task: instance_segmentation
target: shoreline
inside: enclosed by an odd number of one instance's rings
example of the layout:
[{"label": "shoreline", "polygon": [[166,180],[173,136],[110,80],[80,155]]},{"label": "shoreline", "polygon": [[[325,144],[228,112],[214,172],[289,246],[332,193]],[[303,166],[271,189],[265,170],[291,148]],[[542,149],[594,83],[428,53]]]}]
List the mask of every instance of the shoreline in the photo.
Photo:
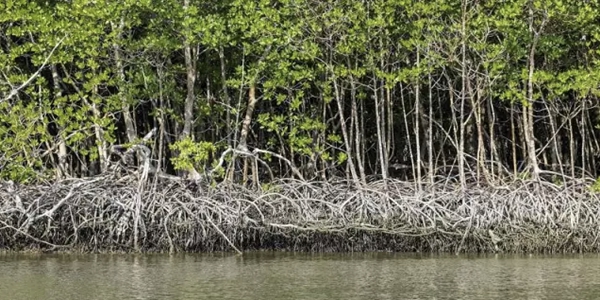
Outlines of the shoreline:
[{"label": "shoreline", "polygon": [[445,183],[425,185],[420,193],[413,183],[393,180],[373,182],[359,186],[343,182],[308,182],[290,179],[277,181],[254,189],[232,184],[200,184],[171,179],[140,181],[134,176],[116,178],[107,175],[90,178],[72,179],[53,183],[19,186],[0,182],[0,251],[54,253],[171,253],[275,251],[304,252],[343,252],[498,253],[526,253],[547,254],[600,252],[600,197],[589,189],[594,179],[571,181],[561,185],[540,181],[517,181],[499,186],[472,186],[461,192],[458,185]]}]

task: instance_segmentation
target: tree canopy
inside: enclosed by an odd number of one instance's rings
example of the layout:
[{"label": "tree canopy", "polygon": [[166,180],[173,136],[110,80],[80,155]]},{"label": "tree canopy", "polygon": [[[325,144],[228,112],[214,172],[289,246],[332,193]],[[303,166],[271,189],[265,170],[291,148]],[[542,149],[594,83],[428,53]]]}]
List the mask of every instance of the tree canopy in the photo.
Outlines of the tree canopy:
[{"label": "tree canopy", "polygon": [[[142,143],[149,147],[153,169],[166,173],[211,173],[215,178],[246,181],[274,177],[330,178],[343,176],[355,182],[367,182],[372,176],[391,177],[431,183],[440,178],[452,178],[464,185],[471,181],[492,183],[507,178],[545,178],[557,181],[584,176],[598,177],[600,169],[600,4],[598,0],[516,0],[494,1],[401,0],[329,1],[301,0],[164,0],[58,0],[46,1],[6,0],[0,4],[0,178],[24,182],[101,174],[114,162],[115,145],[126,147]],[[260,157],[261,164],[235,159],[247,150]],[[155,134],[150,139],[141,139],[155,128]]]}]

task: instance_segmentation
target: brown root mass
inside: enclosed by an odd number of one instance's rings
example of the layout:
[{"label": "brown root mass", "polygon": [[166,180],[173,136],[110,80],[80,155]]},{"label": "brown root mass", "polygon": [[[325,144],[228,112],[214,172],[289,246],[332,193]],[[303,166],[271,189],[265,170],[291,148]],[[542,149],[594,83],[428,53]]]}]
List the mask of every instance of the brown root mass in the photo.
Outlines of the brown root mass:
[{"label": "brown root mass", "polygon": [[[574,181],[559,186],[548,182],[519,181],[500,187],[483,187],[473,186],[462,192],[459,187],[443,184],[424,186],[420,193],[413,183],[394,181],[376,181],[361,187],[345,182],[307,182],[292,180],[281,180],[260,189],[250,189],[230,184],[211,186],[164,178],[146,182],[134,176],[118,178],[108,176],[66,180],[55,183],[20,186],[0,182],[0,249],[10,250],[87,251],[99,252],[112,251],[245,251],[250,250],[343,251],[503,252],[595,252],[599,250],[600,198],[588,188],[592,182]],[[493,241],[490,230],[497,236]]]}]

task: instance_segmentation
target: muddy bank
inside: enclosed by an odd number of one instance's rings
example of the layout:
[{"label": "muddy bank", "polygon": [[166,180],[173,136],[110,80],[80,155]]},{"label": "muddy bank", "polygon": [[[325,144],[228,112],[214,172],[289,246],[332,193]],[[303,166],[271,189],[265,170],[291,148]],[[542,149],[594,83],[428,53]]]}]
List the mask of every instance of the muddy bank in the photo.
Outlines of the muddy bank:
[{"label": "muddy bank", "polygon": [[273,250],[312,251],[493,252],[595,252],[599,251],[600,197],[589,190],[593,180],[575,181],[560,185],[546,182],[517,181],[503,186],[471,186],[463,191],[456,185],[444,183],[422,187],[420,192],[413,183],[394,181],[377,181],[359,187],[347,182],[308,182],[284,180],[252,189],[230,184],[213,185],[192,183],[173,179],[141,181],[133,177],[115,178],[108,175],[92,178],[67,180],[55,183],[21,186],[4,182],[0,184],[0,250],[20,251],[135,252],[183,252]]}]

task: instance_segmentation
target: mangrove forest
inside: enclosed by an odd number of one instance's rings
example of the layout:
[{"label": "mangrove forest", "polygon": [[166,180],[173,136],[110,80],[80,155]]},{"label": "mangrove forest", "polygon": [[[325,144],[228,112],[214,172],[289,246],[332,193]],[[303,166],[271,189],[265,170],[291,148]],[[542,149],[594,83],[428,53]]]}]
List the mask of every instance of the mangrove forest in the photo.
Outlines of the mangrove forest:
[{"label": "mangrove forest", "polygon": [[0,249],[56,251],[216,251],[279,250],[302,251],[585,252],[600,251],[600,0],[217,0],[5,0],[0,3]]}]

